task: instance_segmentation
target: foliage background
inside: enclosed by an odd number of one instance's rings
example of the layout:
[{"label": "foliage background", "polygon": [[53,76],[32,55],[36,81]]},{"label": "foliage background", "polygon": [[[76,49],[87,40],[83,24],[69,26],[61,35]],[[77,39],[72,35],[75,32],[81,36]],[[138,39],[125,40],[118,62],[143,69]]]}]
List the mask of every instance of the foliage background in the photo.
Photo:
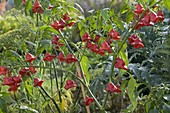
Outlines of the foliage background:
[{"label": "foliage background", "polygon": [[[135,112],[138,113],[145,111],[145,112],[150,113],[156,112],[167,113],[170,109],[170,86],[169,82],[170,78],[170,59],[169,61],[170,55],[170,26],[169,28],[170,20],[170,15],[169,11],[165,8],[164,10],[165,16],[164,22],[159,24],[152,27],[145,27],[138,31],[138,32],[144,43],[145,47],[146,48],[137,50],[130,47],[127,48],[128,50],[129,63],[128,68],[130,69],[129,74],[124,74],[121,81],[124,86],[128,87],[128,81],[130,80],[137,85],[133,87],[138,104]],[[0,65],[8,65],[6,64],[14,65],[19,64],[20,56],[24,58],[23,55],[31,49],[39,50],[39,55],[44,49],[48,49],[48,40],[41,41],[41,46],[38,47],[35,46],[34,40],[37,39],[35,23],[35,17],[29,17],[21,14],[21,12],[14,9],[7,11],[5,16],[0,17],[0,35]],[[96,94],[98,94],[98,100],[103,99],[103,91],[97,88],[104,89],[107,83],[111,65],[110,64],[112,58],[101,58],[96,56],[95,60],[92,58],[89,62],[91,66],[89,70],[89,74],[92,75],[90,87],[94,92]],[[35,88],[37,96],[28,95],[28,98],[32,97],[31,101],[24,96],[19,100],[23,105],[20,109],[24,111],[37,112],[33,110],[42,111],[48,111],[47,104],[49,100],[44,101],[43,97],[39,100],[40,93]],[[111,112],[118,112],[122,111],[127,112],[130,108],[131,103],[126,93],[117,97],[114,95],[110,96],[110,100],[107,104],[107,110]],[[87,1],[74,1],[82,6],[85,12],[85,17],[90,20],[90,15],[95,13],[92,12],[93,7],[95,11],[104,8],[108,6],[110,1],[101,1],[93,0],[97,2]],[[10,106],[8,111],[13,111],[17,112],[17,106],[14,101],[14,95],[11,96],[4,91],[8,88],[4,88],[0,90],[2,95],[0,99],[2,104],[6,104]],[[60,107],[67,111],[69,104],[73,102],[71,96],[78,93],[75,92],[67,92],[63,91],[63,96],[64,100],[61,104]],[[79,100],[81,104],[74,108],[75,111],[83,112],[84,111],[81,100]],[[123,3],[122,2],[118,2],[114,4],[119,8],[114,8],[117,15]],[[80,36],[73,35],[69,37],[75,42],[80,40]],[[124,106],[117,104],[120,100],[124,100]],[[43,77],[49,80],[48,75],[49,71],[43,70],[43,73],[47,72],[47,76]],[[44,86],[48,90],[49,81],[47,81]],[[79,29],[74,29],[69,32],[78,32],[79,34]],[[42,108],[39,106],[35,107],[36,104],[43,105]],[[135,78],[134,80],[130,78],[130,74]],[[45,35],[50,39],[48,36],[48,30]],[[37,76],[42,76],[40,72]],[[90,57],[90,53],[86,54]],[[123,99],[122,95],[126,95]],[[36,53],[38,51],[31,51]],[[78,39],[74,39],[75,36]],[[32,100],[32,104],[28,104],[31,102]],[[122,20],[124,19],[122,15]],[[58,98],[56,95],[56,100]],[[43,44],[46,46],[42,46]],[[19,97],[20,95],[16,95]],[[112,108],[116,108],[113,110]],[[81,110],[78,108],[82,108]],[[94,111],[97,109],[93,109]],[[74,15],[74,13],[71,14]]]}]

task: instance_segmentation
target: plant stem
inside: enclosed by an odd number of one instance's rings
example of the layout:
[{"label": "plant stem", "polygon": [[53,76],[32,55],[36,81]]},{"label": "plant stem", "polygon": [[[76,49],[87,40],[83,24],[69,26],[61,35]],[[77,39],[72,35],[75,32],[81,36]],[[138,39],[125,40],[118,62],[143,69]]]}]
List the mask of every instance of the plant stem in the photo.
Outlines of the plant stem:
[{"label": "plant stem", "polygon": [[[60,90],[58,84],[58,78],[56,70],[54,70],[54,73],[55,77],[57,90],[58,90],[60,103],[62,102]],[[56,68],[56,65],[54,61],[53,64],[54,69]]]},{"label": "plant stem", "polygon": [[[84,100],[85,102],[86,96],[83,84],[81,82],[80,84],[81,88]],[[80,67],[79,67],[77,62],[76,61],[76,66],[78,74],[78,76],[81,78],[83,76],[85,75],[82,75],[80,71]],[[90,112],[89,106],[86,106],[87,113],[91,113]]]},{"label": "plant stem", "polygon": [[[40,89],[39,90],[45,101],[47,100]],[[54,113],[55,113],[49,104],[48,105],[49,109]]]},{"label": "plant stem", "polygon": [[104,102],[102,106],[104,108],[105,108],[106,102],[108,98],[109,94],[108,92],[107,92]]},{"label": "plant stem", "polygon": [[[54,68],[46,66],[34,66],[35,68],[39,68],[52,69],[61,71],[65,72],[72,73],[71,71],[63,69],[56,67]],[[20,66],[15,66],[11,68],[11,69],[23,67],[31,67],[27,65],[18,65]]]},{"label": "plant stem", "polygon": [[66,44],[66,45],[71,53],[74,55],[74,53],[70,46],[66,40],[62,32],[60,31],[62,30],[58,30],[60,34],[62,37],[62,38]]},{"label": "plant stem", "polygon": [[51,99],[57,109],[58,112],[61,113],[61,112],[57,104],[53,98],[47,93],[43,87],[40,87],[42,90],[46,95],[47,96]]},{"label": "plant stem", "polygon": [[[80,63],[80,61],[78,61],[75,63],[78,74],[79,77],[82,78],[83,78],[84,84],[87,88],[89,92],[96,102],[100,109],[101,108],[102,110],[102,107],[97,100],[93,94],[90,89],[86,84],[87,84],[86,78],[84,77],[82,69]],[[59,32],[66,44],[70,52],[74,55],[74,52],[73,51],[67,42],[64,38],[64,36],[61,31],[60,29]],[[80,83],[81,87],[83,96],[84,100],[85,100],[86,97],[83,84],[81,83],[83,82]],[[87,113],[90,113],[90,110],[88,106],[86,106]]]},{"label": "plant stem", "polygon": [[[112,67],[111,68],[110,79],[111,81],[114,73],[114,66],[116,62],[116,59],[120,52],[123,47],[123,46],[126,42],[128,38],[135,29],[138,24],[142,19],[146,13],[149,9],[162,1],[163,0],[161,0],[157,2],[151,6],[146,9],[145,10],[141,15],[139,19],[132,28],[131,30],[130,27],[128,29],[125,34],[122,38],[122,43],[120,47],[119,46],[118,50],[116,54],[113,54]],[[107,99],[106,97],[106,99],[105,102]]]},{"label": "plant stem", "polygon": [[19,113],[21,113],[20,109],[20,105],[17,98],[15,91],[14,92],[14,98],[16,102],[19,107]]},{"label": "plant stem", "polygon": [[[51,90],[51,94],[53,97],[53,81],[52,72],[50,68],[50,78]],[[50,66],[51,68],[51,65]]]}]

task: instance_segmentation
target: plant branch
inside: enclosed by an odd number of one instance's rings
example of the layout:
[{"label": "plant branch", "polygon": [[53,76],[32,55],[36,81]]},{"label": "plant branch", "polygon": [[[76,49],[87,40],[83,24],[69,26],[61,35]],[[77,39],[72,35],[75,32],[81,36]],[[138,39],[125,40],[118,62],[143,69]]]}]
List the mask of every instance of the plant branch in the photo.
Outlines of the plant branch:
[{"label": "plant branch", "polygon": [[43,87],[40,87],[41,89],[46,95],[47,96],[51,99],[57,109],[58,112],[61,113],[60,109],[54,99],[47,93]]}]

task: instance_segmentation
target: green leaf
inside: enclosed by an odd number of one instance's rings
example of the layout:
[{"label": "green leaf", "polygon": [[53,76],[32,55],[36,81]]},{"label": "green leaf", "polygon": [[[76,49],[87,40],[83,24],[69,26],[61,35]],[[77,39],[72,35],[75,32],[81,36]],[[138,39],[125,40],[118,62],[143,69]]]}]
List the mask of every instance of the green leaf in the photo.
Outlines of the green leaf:
[{"label": "green leaf", "polygon": [[152,104],[152,102],[148,102],[147,104],[146,102],[146,108],[145,106],[146,113],[148,113],[151,108]]},{"label": "green leaf", "polygon": [[32,97],[33,97],[32,90],[33,92],[32,88],[33,90],[33,84],[31,78],[27,78],[24,82],[25,86],[25,90],[26,89],[28,94]]},{"label": "green leaf", "polygon": [[82,7],[77,3],[74,4],[79,8],[82,13],[84,13],[84,11]]},{"label": "green leaf", "polygon": [[40,55],[44,50],[45,49],[44,46],[39,46],[36,51],[37,55]]},{"label": "green leaf", "polygon": [[38,111],[27,106],[20,106],[20,109],[25,111],[26,112],[31,111],[33,113],[40,113]]},{"label": "green leaf", "polygon": [[22,58],[16,51],[10,50],[9,50],[13,55],[18,57],[21,58]]},{"label": "green leaf", "polygon": [[43,46],[46,45],[50,45],[51,44],[51,40],[42,40],[41,43]]},{"label": "green leaf", "polygon": [[25,10],[25,14],[28,15],[31,11],[32,7],[32,3],[31,0],[28,0],[26,3]]},{"label": "green leaf", "polygon": [[69,11],[75,12],[79,12],[80,11],[76,8],[71,6],[69,6],[67,7]]},{"label": "green leaf", "polygon": [[136,82],[134,78],[132,76],[130,80],[129,80],[127,89],[129,98],[132,104],[131,112],[133,112],[137,106],[137,99],[135,98],[137,98],[134,92],[135,92],[137,83]]},{"label": "green leaf", "polygon": [[158,110],[155,108],[151,110],[150,109],[149,113],[160,113],[159,110]]},{"label": "green leaf", "polygon": [[170,9],[170,0],[163,0],[163,2],[165,6],[169,11]]},{"label": "green leaf", "polygon": [[56,31],[58,30],[56,30],[53,28],[48,26],[45,30],[49,31],[55,34],[59,33]]},{"label": "green leaf", "polygon": [[120,14],[123,14],[130,10],[129,6],[127,4],[123,4],[121,7],[120,12]]},{"label": "green leaf", "polygon": [[32,46],[36,46],[36,44],[30,41],[25,41],[26,43],[32,45]]},{"label": "green leaf", "polygon": [[5,103],[9,104],[13,102],[14,102],[14,101],[9,94],[10,93],[5,92],[1,92],[2,96],[5,101]]},{"label": "green leaf", "polygon": [[89,57],[83,56],[80,63],[83,71],[85,73],[87,82],[88,84],[90,80],[90,77],[88,71],[88,66],[89,62],[88,58]]},{"label": "green leaf", "polygon": [[51,26],[45,25],[44,25],[40,27],[40,31],[41,29],[42,31]]},{"label": "green leaf", "polygon": [[49,19],[47,18],[50,18],[51,12],[51,10],[45,10],[43,14],[43,17],[44,21],[48,21]]},{"label": "green leaf", "polygon": [[85,32],[85,26],[83,22],[79,22],[78,25],[78,27],[80,31],[80,37],[82,37],[82,36]]},{"label": "green leaf", "polygon": [[[124,60],[126,67],[128,64],[128,57],[126,52],[122,51],[120,51],[119,56]],[[119,76],[121,76],[128,71],[126,70],[121,69],[119,73]]]},{"label": "green leaf", "polygon": [[170,102],[170,94],[167,94],[162,97],[165,99],[165,100]]},{"label": "green leaf", "polygon": [[148,0],[150,6],[151,6],[155,4],[157,0]]},{"label": "green leaf", "polygon": [[109,18],[109,16],[108,12],[109,8],[106,8],[102,10],[101,15],[104,19],[106,22]]},{"label": "green leaf", "polygon": [[134,13],[133,12],[129,12],[128,14],[127,12],[126,21],[128,23],[132,21],[134,17]]},{"label": "green leaf", "polygon": [[44,108],[49,104],[50,100],[46,100],[42,105],[42,108]]},{"label": "green leaf", "polygon": [[14,0],[14,2],[15,8],[19,8],[20,4],[21,6],[22,0]]},{"label": "green leaf", "polygon": [[119,16],[114,15],[113,20],[118,27],[122,30],[124,29],[124,27],[122,21],[117,17]]},{"label": "green leaf", "polygon": [[112,0],[110,4],[111,7],[114,3],[114,0]]},{"label": "green leaf", "polygon": [[5,102],[3,98],[1,96],[0,98],[0,108],[3,113],[7,113],[7,107]]},{"label": "green leaf", "polygon": [[164,102],[163,105],[163,110],[164,112],[162,113],[168,113],[170,110],[170,105],[168,105],[168,104]]}]

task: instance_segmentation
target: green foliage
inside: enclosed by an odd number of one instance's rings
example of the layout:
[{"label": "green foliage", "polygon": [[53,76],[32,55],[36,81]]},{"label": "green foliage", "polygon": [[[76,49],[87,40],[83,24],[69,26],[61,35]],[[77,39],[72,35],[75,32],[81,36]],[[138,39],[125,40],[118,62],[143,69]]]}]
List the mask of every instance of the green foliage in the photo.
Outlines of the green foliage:
[{"label": "green foliage", "polygon": [[[33,113],[42,112],[86,112],[84,102],[86,96],[93,97],[96,102],[89,107],[92,112],[99,112],[104,111],[109,113],[126,112],[135,112],[140,113],[141,111],[146,113],[159,112],[165,113],[169,111],[170,105],[169,100],[169,75],[170,71],[169,60],[170,56],[169,19],[166,15],[164,23],[158,23],[151,27],[143,27],[139,30],[133,30],[131,25],[134,17],[134,9],[135,7],[126,0],[121,3],[114,4],[114,0],[111,1],[110,8],[104,8],[100,10],[91,11],[89,16],[83,14],[84,12],[82,7],[77,3],[74,5],[78,8],[73,7],[72,1],[56,0],[39,0],[44,10],[42,14],[36,13],[32,13],[32,7],[35,0],[28,0],[26,4],[22,4],[20,0],[15,0],[15,5],[20,11],[14,10],[10,10],[5,17],[1,17],[0,25],[3,26],[0,30],[0,65],[8,67],[13,75],[10,76],[22,74],[18,72],[24,68],[29,69],[29,74],[22,75],[22,80],[17,92],[6,93],[9,87],[2,86],[0,94],[0,104],[1,112],[29,112]],[[104,56],[95,53],[87,48],[87,43],[82,41],[81,37],[86,31],[92,39],[91,43],[95,44],[100,47],[109,36],[110,29],[114,29],[120,33],[120,40],[115,40],[108,46],[112,46],[113,53],[105,52]],[[135,49],[130,46],[126,42],[130,33],[137,33],[141,38],[145,46],[145,49]],[[59,21],[61,18],[64,22],[63,15],[67,12],[71,19],[67,22],[75,21],[75,25],[71,27],[64,23],[64,28],[59,30],[54,29],[51,25],[55,21]],[[128,66],[128,70],[119,69],[115,67],[117,57],[119,57],[124,61],[119,65]],[[65,90],[66,80],[70,80],[74,80],[76,84],[76,88]],[[156,3],[156,0],[136,0],[141,3],[142,3],[145,8]],[[36,56],[36,59],[31,63],[25,61],[25,53],[30,53]],[[106,90],[107,84],[111,82],[116,85],[114,90],[122,90],[112,93]],[[41,86],[34,87],[34,79],[36,77],[44,80],[43,85]],[[54,55],[55,57],[52,61],[46,62],[44,59],[47,52]],[[77,58],[76,63],[67,63],[68,57],[70,53]],[[64,62],[59,62],[58,55],[62,51],[64,55]],[[52,44],[53,36],[55,35],[59,37],[57,44]],[[31,71],[30,66],[34,66],[39,71],[35,74]],[[96,34],[101,36],[98,42],[94,41]],[[80,77],[76,75],[80,70],[83,75],[82,76],[87,75],[84,77]],[[149,92],[146,97],[143,92],[146,88]],[[164,0],[164,4],[169,10],[168,2]],[[58,43],[64,44],[64,46],[57,48]],[[49,5],[53,5],[53,9],[48,9]],[[0,80],[3,81],[3,76],[0,76]],[[60,22],[60,25],[56,27],[60,27],[63,25]],[[119,7],[117,10],[113,7]],[[145,86],[141,88],[142,84]],[[80,69],[76,67],[81,67]]]},{"label": "green foliage", "polygon": [[127,92],[128,90],[128,95],[132,103],[132,106],[130,106],[130,112],[133,112],[137,106],[137,96],[135,94],[136,90],[135,92],[136,88],[136,84],[137,86],[135,79],[132,77],[131,77],[128,83]]},{"label": "green foliage", "polygon": [[3,113],[7,112],[7,107],[5,101],[1,96],[0,98],[0,112],[5,112]]},{"label": "green foliage", "polygon": [[164,4],[169,11],[170,9],[170,1],[168,0],[163,0]]}]

